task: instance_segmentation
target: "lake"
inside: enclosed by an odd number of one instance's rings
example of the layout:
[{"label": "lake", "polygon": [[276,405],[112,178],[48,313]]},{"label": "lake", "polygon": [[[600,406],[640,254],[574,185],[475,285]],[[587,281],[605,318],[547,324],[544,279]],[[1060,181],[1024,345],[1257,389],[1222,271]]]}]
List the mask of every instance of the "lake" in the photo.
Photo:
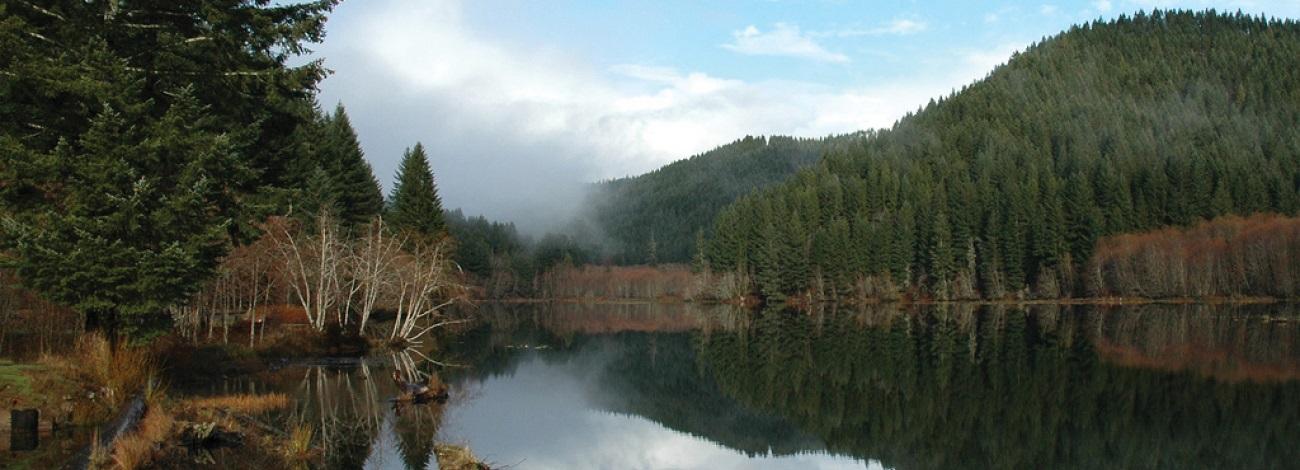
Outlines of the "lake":
[{"label": "lake", "polygon": [[[313,422],[326,442],[325,459],[329,468],[435,468],[433,442],[467,445],[491,465],[522,469],[781,468],[1294,468],[1300,460],[1300,326],[1294,305],[1000,306],[874,306],[803,313],[779,310],[748,312],[720,305],[558,305],[478,306],[479,323],[438,350],[380,354],[365,360],[294,365],[270,374],[211,385],[195,393],[280,390],[297,397],[291,419]],[[436,373],[452,387],[448,404],[394,407],[393,371]]]}]

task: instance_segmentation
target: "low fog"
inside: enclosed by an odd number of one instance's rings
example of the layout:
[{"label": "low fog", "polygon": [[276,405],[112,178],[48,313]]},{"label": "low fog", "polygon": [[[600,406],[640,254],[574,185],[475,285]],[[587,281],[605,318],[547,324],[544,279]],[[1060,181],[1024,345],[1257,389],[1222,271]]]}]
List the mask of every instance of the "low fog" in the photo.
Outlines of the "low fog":
[{"label": "low fog", "polygon": [[[727,78],[662,64],[604,63],[542,45],[503,42],[474,28],[463,10],[468,7],[456,1],[371,0],[342,3],[328,23],[328,38],[314,50],[335,73],[322,84],[321,105],[328,110],[341,101],[346,107],[377,177],[388,192],[403,150],[418,141],[426,145],[445,207],[516,224],[525,232],[535,235],[567,224],[578,211],[591,182],[639,174],[748,135],[788,135],[812,137],[890,126],[894,120],[930,100],[984,75],[1028,41],[1005,41],[993,48],[940,51],[924,77],[878,81],[862,85],[835,86],[804,81]],[[715,53],[748,57],[757,45],[813,41],[815,33],[786,29],[757,28],[741,37],[726,29],[717,31],[719,44],[703,44]],[[820,67],[844,67],[840,60]],[[750,44],[721,44],[744,39]]]}]

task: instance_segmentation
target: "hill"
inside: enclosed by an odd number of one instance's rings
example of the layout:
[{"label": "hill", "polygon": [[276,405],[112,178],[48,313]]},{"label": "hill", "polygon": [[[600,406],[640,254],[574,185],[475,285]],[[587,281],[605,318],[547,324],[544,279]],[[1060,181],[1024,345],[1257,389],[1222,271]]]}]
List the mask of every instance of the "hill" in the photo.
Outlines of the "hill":
[{"label": "hill", "polygon": [[770,300],[807,292],[822,298],[913,296],[952,298],[1057,297],[1083,294],[1096,240],[1102,236],[1191,223],[1224,214],[1295,213],[1300,204],[1300,23],[1216,12],[1155,12],[1081,25],[1032,46],[978,82],[901,119],[891,129],[868,133],[782,184],[740,199],[719,214],[705,251],[712,270],[748,273],[756,291]]},{"label": "hill", "polygon": [[744,138],[690,158],[675,162],[643,175],[606,181],[596,185],[588,202],[592,224],[602,231],[607,240],[609,255],[619,264],[689,261],[696,252],[697,236],[708,229],[720,210],[741,196],[783,181],[800,169],[815,164],[826,150],[860,139],[860,133],[816,139],[808,139],[777,136]]}]

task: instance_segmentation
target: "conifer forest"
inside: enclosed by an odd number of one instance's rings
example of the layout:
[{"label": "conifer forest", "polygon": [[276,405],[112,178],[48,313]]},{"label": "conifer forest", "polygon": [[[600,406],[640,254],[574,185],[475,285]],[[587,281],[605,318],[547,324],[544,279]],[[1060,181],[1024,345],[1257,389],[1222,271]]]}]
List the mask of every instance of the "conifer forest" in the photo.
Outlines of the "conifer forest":
[{"label": "conifer forest", "polygon": [[1289,1],[1209,2],[1067,1],[994,5],[937,0],[865,7],[841,2],[467,2],[459,0],[0,0],[0,404],[0,468],[445,468],[1286,468],[1296,465],[1300,429],[1300,10]]}]

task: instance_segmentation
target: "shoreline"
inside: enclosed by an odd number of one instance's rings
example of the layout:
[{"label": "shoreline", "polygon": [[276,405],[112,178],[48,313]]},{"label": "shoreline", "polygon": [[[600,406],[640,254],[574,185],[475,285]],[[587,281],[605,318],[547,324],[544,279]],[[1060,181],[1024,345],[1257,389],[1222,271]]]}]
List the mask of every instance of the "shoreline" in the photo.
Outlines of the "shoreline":
[{"label": "shoreline", "polygon": [[[1022,299],[945,300],[871,299],[860,301],[845,301],[823,300],[808,302],[787,302],[786,306],[797,309],[813,305],[857,306],[868,305],[898,305],[902,306],[949,305],[1086,305],[1109,306],[1144,305],[1245,305],[1300,304],[1300,298],[1250,297],[1199,297],[1153,298],[1100,297],[1096,298]],[[657,299],[635,298],[604,298],[563,297],[559,298],[527,298],[473,299],[471,305],[494,303],[516,305],[543,304],[634,305],[671,305],[682,304],[705,305],[731,305],[747,308],[757,308],[761,304],[755,304],[709,300],[705,301],[677,298]]]}]

